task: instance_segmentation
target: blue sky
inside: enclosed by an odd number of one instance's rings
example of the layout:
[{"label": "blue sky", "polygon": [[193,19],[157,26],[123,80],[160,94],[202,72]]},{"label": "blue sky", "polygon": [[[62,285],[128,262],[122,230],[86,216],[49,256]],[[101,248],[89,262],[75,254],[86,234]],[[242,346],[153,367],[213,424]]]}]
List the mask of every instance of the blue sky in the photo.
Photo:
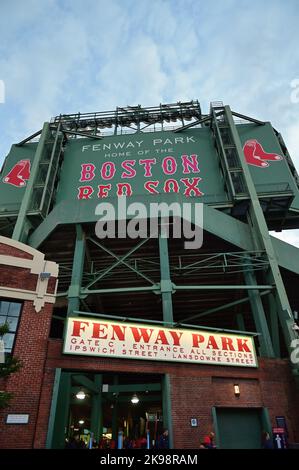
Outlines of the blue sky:
[{"label": "blue sky", "polygon": [[[270,121],[283,135],[293,159],[299,168],[299,100],[292,100],[292,82],[299,78],[299,0],[108,0],[0,0],[0,79],[5,83],[5,102],[0,104],[0,163],[12,144],[41,128],[43,122],[56,114],[108,110],[120,106],[141,104],[146,106],[192,99],[199,99],[203,112],[208,112],[210,101],[222,100],[236,111]],[[299,246],[299,231],[292,231],[282,237]]]}]

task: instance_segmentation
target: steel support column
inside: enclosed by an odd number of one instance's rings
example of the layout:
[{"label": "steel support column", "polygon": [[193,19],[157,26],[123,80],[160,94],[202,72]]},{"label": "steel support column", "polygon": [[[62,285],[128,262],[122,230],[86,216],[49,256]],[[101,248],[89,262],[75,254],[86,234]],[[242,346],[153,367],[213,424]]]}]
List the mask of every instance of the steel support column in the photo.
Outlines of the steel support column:
[{"label": "steel support column", "polygon": [[163,233],[159,235],[159,250],[160,264],[161,286],[162,305],[163,311],[163,320],[166,324],[169,323],[173,323],[172,293],[172,285],[170,277],[169,259],[168,250],[168,240]]},{"label": "steel support column", "polygon": [[[116,399],[114,403],[113,402],[112,419],[112,439],[115,440],[116,444],[116,448],[117,448],[118,430],[118,395],[116,391]],[[118,376],[115,376],[113,380],[113,384],[116,385],[118,385]]]},{"label": "steel support column", "polygon": [[[159,251],[160,263],[161,285],[161,290],[163,314],[163,320],[165,324],[173,324],[172,292],[172,285],[170,277],[170,273],[168,249],[168,240],[166,237],[162,226],[160,235],[159,236]],[[163,416],[163,426],[168,429],[169,435],[169,447],[173,449],[173,437],[172,416],[171,393],[171,383],[169,374],[165,374],[162,379],[162,394]]]},{"label": "steel support column", "polygon": [[271,293],[268,298],[268,322],[270,329],[271,338],[272,338],[273,347],[276,357],[280,357],[281,353],[280,348],[279,327],[278,318],[277,307],[275,299],[272,293]]},{"label": "steel support column", "polygon": [[103,425],[102,402],[102,374],[97,374],[94,379],[94,383],[97,389],[98,389],[98,393],[94,393],[92,399],[91,423],[91,430],[94,434],[94,439],[98,442],[102,435]]},{"label": "steel support column", "polygon": [[243,314],[239,313],[236,316],[236,320],[238,328],[240,331],[244,331],[246,330],[245,325],[244,318]]},{"label": "steel support column", "polygon": [[20,241],[26,243],[31,226],[30,222],[27,217],[27,213],[32,196],[33,192],[34,183],[38,172],[41,159],[45,149],[46,140],[50,133],[49,123],[45,122],[43,127],[41,135],[35,154],[32,164],[31,169],[30,175],[18,214],[18,217],[14,229],[12,236],[12,239]]},{"label": "steel support column", "polygon": [[169,374],[165,374],[162,379],[162,394],[163,416],[163,427],[167,429],[168,429],[169,435],[169,448],[174,448],[173,433],[172,417],[171,396],[171,389],[170,376]]},{"label": "steel support column", "polygon": [[[59,383],[59,387],[58,396],[56,396],[56,409],[52,412],[55,413],[54,424],[52,428],[52,442],[50,442],[50,435],[47,444],[50,448],[63,449],[65,446],[65,442],[66,432],[68,421],[70,403],[71,387],[71,373],[66,372],[62,372],[60,378]],[[55,397],[53,394],[53,401]]]},{"label": "steel support column", "polygon": [[61,375],[61,368],[56,368],[55,371],[55,375],[52,394],[52,398],[49,418],[47,435],[46,442],[46,448],[49,449],[52,447],[52,443],[54,435],[55,422],[57,406],[58,406],[59,391]]},{"label": "steel support column", "polygon": [[[292,328],[294,323],[291,310],[279,269],[276,255],[264,216],[251,175],[249,168],[245,160],[239,135],[229,106],[225,106],[225,116],[230,128],[231,135],[233,140],[239,157],[242,170],[246,183],[251,202],[248,217],[248,224],[251,229],[252,237],[256,249],[261,250],[265,250],[269,266],[268,279],[275,287],[275,300],[280,322],[283,332],[286,345],[290,354],[292,353],[291,341],[296,339],[296,334]],[[299,369],[298,364],[293,364],[293,371],[295,375],[299,377]]]},{"label": "steel support column", "polygon": [[80,309],[80,293],[82,281],[84,265],[85,253],[85,235],[81,226],[79,223],[76,227],[76,239],[72,271],[72,275],[71,284],[69,288],[68,295],[68,316],[72,316],[72,311]]},{"label": "steel support column", "polygon": [[[273,357],[275,356],[270,335],[266,318],[261,298],[258,290],[248,290],[248,295],[257,331],[261,333],[259,337],[260,351],[260,355],[268,357]],[[257,284],[254,272],[248,267],[244,269],[244,278],[246,283],[250,285]]]}]

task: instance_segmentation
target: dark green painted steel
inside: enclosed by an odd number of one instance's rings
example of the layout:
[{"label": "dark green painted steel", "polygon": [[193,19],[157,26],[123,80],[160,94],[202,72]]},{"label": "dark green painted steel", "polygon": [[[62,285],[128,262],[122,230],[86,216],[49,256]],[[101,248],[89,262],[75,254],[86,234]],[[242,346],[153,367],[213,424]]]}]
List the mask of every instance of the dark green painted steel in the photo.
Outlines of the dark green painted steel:
[{"label": "dark green painted steel", "polygon": [[68,293],[68,315],[71,316],[73,311],[79,309],[80,305],[80,292],[82,281],[83,271],[84,267],[85,251],[85,235],[80,224],[76,224],[76,240],[72,271],[72,278]]},{"label": "dark green painted steel", "polygon": [[273,347],[275,354],[276,357],[280,357],[281,353],[280,348],[279,327],[278,316],[277,307],[273,293],[271,293],[268,298],[268,316],[267,318],[270,329]]},{"label": "dark green painted steel", "polygon": [[[274,357],[273,347],[270,335],[265,313],[260,294],[258,290],[248,290],[248,295],[257,331],[260,333],[259,339],[260,347],[260,355],[268,357]],[[255,274],[252,269],[252,267],[247,265],[244,269],[244,278],[247,285],[253,285],[257,283]]]},{"label": "dark green painted steel", "polygon": [[37,177],[40,164],[43,155],[45,151],[46,142],[49,137],[50,132],[48,123],[45,123],[43,128],[39,142],[37,146],[31,168],[30,177],[27,184],[26,188],[21,201],[17,219],[12,236],[12,238],[21,241],[26,242],[30,226],[27,214],[29,210],[31,201],[34,194],[34,185]]},{"label": "dark green painted steel", "polygon": [[165,374],[162,379],[162,394],[163,416],[163,424],[164,428],[168,429],[169,435],[169,448],[174,448],[173,433],[172,411],[171,398],[171,382],[169,374]]},{"label": "dark green painted steel", "polygon": [[[65,449],[65,444],[66,432],[68,421],[69,413],[69,409],[71,394],[71,373],[62,371],[59,381],[59,385],[58,396],[56,400],[56,407],[55,411],[53,409],[53,413],[55,412],[55,422],[53,426],[52,438],[51,443],[49,437],[49,447],[56,449]],[[51,403],[55,404],[55,400]]]},{"label": "dark green painted steel", "polygon": [[[229,127],[231,135],[237,150],[238,155],[250,197],[250,202],[248,218],[248,224],[252,231],[252,237],[255,243],[255,249],[264,249],[269,263],[268,278],[270,284],[275,284],[275,296],[280,322],[284,336],[286,345],[290,354],[292,353],[291,343],[293,339],[296,339],[296,334],[293,328],[294,320],[280,272],[275,252],[272,244],[264,214],[259,201],[255,186],[243,153],[241,143],[229,106],[225,106],[225,114]],[[299,377],[299,369],[298,364],[292,364],[294,376]]]},{"label": "dark green painted steel", "polygon": [[52,398],[49,418],[47,435],[46,444],[46,448],[49,449],[52,447],[52,443],[54,436],[55,423],[56,417],[57,407],[59,396],[59,391],[61,375],[61,369],[56,367],[55,372],[55,376],[53,385]]},{"label": "dark green painted steel", "polygon": [[142,383],[138,383],[134,384],[117,384],[109,385],[108,392],[111,393],[132,392],[151,391],[160,391],[161,389],[161,384],[159,383],[148,383],[140,384]]},{"label": "dark green painted steel", "polygon": [[262,424],[262,409],[246,408],[216,408],[220,449],[261,449],[261,438],[263,429]]},{"label": "dark green painted steel", "polygon": [[94,433],[94,438],[98,443],[103,431],[103,424],[102,401],[102,374],[96,374],[94,380],[94,385],[97,391],[97,392],[92,395],[91,423],[91,432]]}]

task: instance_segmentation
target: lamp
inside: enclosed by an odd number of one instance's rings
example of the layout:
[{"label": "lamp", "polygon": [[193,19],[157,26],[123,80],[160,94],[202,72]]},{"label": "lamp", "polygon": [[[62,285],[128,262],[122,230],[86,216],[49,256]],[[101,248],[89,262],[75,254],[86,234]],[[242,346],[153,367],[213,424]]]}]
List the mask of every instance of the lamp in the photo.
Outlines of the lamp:
[{"label": "lamp", "polygon": [[81,419],[77,422],[81,425],[83,425],[85,421],[82,419]]},{"label": "lamp", "polygon": [[135,394],[134,394],[131,399],[132,404],[137,404],[139,401],[139,399],[137,395]]},{"label": "lamp", "polygon": [[240,396],[240,389],[238,384],[235,384],[234,387],[234,392],[235,396]]},{"label": "lamp", "polygon": [[76,397],[76,398],[80,400],[84,400],[86,396],[85,392],[81,389],[81,390],[77,392]]}]

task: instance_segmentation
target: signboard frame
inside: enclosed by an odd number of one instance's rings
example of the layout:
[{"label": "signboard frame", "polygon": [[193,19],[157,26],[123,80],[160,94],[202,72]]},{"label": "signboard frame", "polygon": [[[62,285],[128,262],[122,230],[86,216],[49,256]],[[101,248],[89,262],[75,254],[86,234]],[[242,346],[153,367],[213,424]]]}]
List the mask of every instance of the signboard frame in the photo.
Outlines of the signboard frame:
[{"label": "signboard frame", "polygon": [[[195,364],[200,365],[205,364],[210,365],[258,368],[258,363],[253,336],[234,333],[218,332],[202,329],[185,329],[167,328],[161,325],[161,326],[139,323],[114,321],[110,319],[102,319],[84,316],[84,318],[80,317],[68,317],[63,344],[63,354],[70,355],[77,355],[91,357],[102,357],[122,359],[145,360],[150,360],[157,361]],[[154,331],[178,332],[182,336],[185,332],[189,335],[204,335],[215,338],[216,337],[236,338],[249,340],[251,347],[251,354],[253,355],[252,364],[230,363],[223,363],[219,361],[203,360],[182,359],[177,357],[170,359],[164,352],[164,357],[148,357],[135,355],[115,354],[110,355],[105,352],[89,353],[71,350],[69,342],[70,342],[70,324],[75,321],[82,323],[89,327],[89,322],[95,324],[99,324],[105,327],[105,325],[119,327],[119,328],[123,327],[148,329],[150,328]],[[125,340],[120,340],[124,348],[129,346],[126,346]],[[192,349],[197,349],[193,345]],[[100,337],[97,339],[106,339]],[[72,345],[76,345],[74,341]]]},{"label": "signboard frame", "polygon": [[25,424],[29,424],[29,414],[13,413],[11,414],[7,414],[6,419],[6,424],[18,424],[16,425]]}]

